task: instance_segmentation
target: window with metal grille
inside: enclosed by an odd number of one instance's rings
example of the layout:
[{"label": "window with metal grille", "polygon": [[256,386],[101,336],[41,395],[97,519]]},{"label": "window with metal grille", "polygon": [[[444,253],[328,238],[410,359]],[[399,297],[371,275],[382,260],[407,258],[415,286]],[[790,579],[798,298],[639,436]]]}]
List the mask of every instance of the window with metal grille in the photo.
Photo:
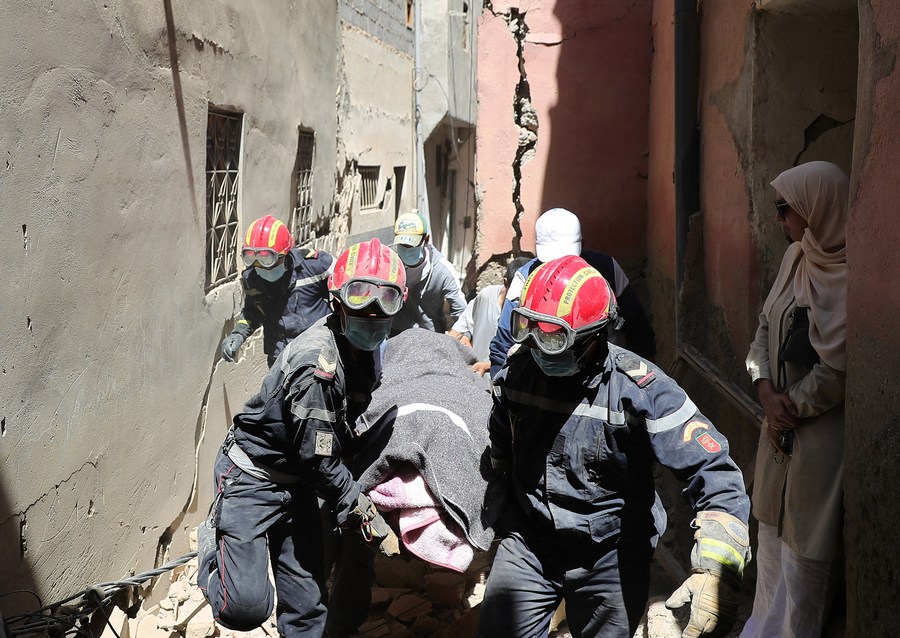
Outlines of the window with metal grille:
[{"label": "window with metal grille", "polygon": [[239,182],[238,174],[242,132],[242,115],[210,109],[208,113],[206,172],[206,290],[232,279],[237,275],[237,249],[239,226],[237,206]]},{"label": "window with metal grille", "polygon": [[299,133],[297,153],[294,176],[294,204],[289,225],[298,245],[308,242],[314,236],[311,222],[313,162],[314,157],[315,141],[314,132],[301,129]]},{"label": "window with metal grille", "polygon": [[360,192],[360,205],[362,209],[369,209],[376,208],[378,204],[377,199],[377,193],[380,167],[376,166],[359,166],[358,168],[361,179]]}]

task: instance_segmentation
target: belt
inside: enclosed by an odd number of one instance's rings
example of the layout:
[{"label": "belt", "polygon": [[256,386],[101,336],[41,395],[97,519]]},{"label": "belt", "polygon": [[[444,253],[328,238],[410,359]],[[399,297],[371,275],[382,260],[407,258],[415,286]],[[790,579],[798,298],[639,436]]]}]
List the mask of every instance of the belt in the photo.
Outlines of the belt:
[{"label": "belt", "polygon": [[290,484],[296,483],[300,481],[301,477],[281,472],[268,467],[249,457],[236,442],[234,438],[233,432],[229,432],[223,445],[223,452],[244,472],[258,479],[268,481],[273,483]]}]

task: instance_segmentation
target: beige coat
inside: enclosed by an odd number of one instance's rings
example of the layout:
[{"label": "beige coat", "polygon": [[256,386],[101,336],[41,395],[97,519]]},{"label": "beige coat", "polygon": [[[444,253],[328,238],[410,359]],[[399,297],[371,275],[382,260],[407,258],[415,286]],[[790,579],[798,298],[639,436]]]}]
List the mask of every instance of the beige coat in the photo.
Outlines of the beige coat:
[{"label": "beige coat", "polygon": [[[784,541],[799,554],[813,560],[833,560],[837,552],[841,539],[843,509],[842,466],[845,373],[820,362],[812,369],[786,364],[782,379],[777,378],[779,346],[788,330],[795,302],[791,275],[780,290],[770,292],[771,308],[759,316],[759,327],[747,358],[747,367],[754,382],[761,378],[771,379],[779,392],[787,391],[803,420],[796,431],[792,458],[785,458],[783,464],[776,463],[774,451],[766,436],[766,422],[762,428],[757,456],[752,500],[754,516],[760,521],[778,527]],[[780,268],[795,271],[801,254],[796,242],[786,252]]]}]

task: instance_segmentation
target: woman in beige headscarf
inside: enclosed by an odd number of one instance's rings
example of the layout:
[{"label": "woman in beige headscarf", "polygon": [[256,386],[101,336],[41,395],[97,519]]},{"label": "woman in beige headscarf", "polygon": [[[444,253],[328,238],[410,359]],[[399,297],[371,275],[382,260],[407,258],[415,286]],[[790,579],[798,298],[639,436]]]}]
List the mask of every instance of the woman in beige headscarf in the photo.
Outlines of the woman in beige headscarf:
[{"label": "woman in beige headscarf", "polygon": [[773,180],[778,221],[793,242],[786,251],[777,277],[760,313],[758,329],[746,362],[766,415],[759,443],[753,491],[753,515],[758,519],[757,586],[752,614],[740,637],[745,638],[768,636],[820,636],[834,588],[840,549],[842,518],[842,450],[846,356],[846,260],[845,229],[848,207],[849,179],[839,168],[827,162],[815,161],[789,169]]}]

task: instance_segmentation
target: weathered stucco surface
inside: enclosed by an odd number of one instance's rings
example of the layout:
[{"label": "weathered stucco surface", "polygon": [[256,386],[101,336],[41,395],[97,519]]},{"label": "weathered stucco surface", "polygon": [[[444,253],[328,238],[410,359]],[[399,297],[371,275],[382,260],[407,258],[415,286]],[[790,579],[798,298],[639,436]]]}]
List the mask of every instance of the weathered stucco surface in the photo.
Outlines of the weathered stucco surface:
[{"label": "weathered stucco surface", "polygon": [[175,1],[172,7],[181,95],[176,95],[163,2],[111,2],[7,4],[0,27],[4,63],[0,78],[4,90],[0,108],[0,190],[3,194],[2,268],[8,273],[0,285],[0,318],[5,331],[0,344],[0,548],[4,591],[18,586],[36,590],[47,600],[153,565],[157,553],[186,551],[185,516],[196,519],[209,502],[201,495],[191,503],[199,438],[205,427],[207,444],[200,449],[200,484],[207,487],[211,477],[206,463],[222,439],[226,403],[236,410],[258,384],[265,358],[250,344],[237,367],[220,363],[217,348],[239,301],[238,285],[231,283],[204,293],[206,102],[246,113],[240,203],[241,225],[269,211],[285,219],[292,203],[291,180],[299,124],[316,129],[318,143],[316,161],[325,179],[315,184],[314,205],[324,211],[330,204],[335,162],[336,10],[333,2],[309,2],[299,12],[281,4],[250,5],[236,1],[207,6]]},{"label": "weathered stucco surface", "polygon": [[495,2],[482,15],[479,30],[479,122],[491,122],[491,128],[478,141],[478,182],[482,192],[479,226],[480,265],[495,255],[534,248],[534,221],[542,211],[555,206],[567,207],[581,216],[585,247],[612,253],[633,274],[643,266],[645,222],[650,55],[650,3],[609,1],[535,2]]},{"label": "weathered stucco surface", "polygon": [[[414,207],[413,167],[410,163],[414,147],[412,112],[413,99],[412,84],[413,60],[355,27],[345,25],[342,31],[343,62],[341,72],[344,81],[341,110],[341,130],[348,134],[344,142],[344,152],[347,161],[363,166],[380,166],[377,201],[382,205],[372,209],[360,210],[358,195],[354,198],[349,231],[352,237],[360,237],[385,228],[392,229],[395,216],[395,198],[400,196],[402,209]],[[402,193],[397,193],[393,173],[394,167],[405,167],[408,184]],[[388,179],[392,182],[391,190],[387,191]],[[392,233],[388,233],[387,241],[393,241]]]},{"label": "weathered stucco surface", "polygon": [[897,469],[900,465],[900,398],[896,390],[900,341],[894,318],[900,314],[900,289],[895,283],[900,275],[900,258],[895,241],[900,235],[900,220],[896,214],[900,193],[900,182],[897,178],[897,159],[900,154],[898,127],[900,120],[900,70],[897,59],[900,36],[900,6],[886,0],[865,0],[859,3],[860,41],[859,92],[851,190],[852,203],[848,234],[848,359],[845,464],[845,486],[848,611],[848,627],[864,628],[858,635],[887,636],[897,634],[897,593],[900,588],[900,557],[895,550],[900,506],[900,484],[897,480]]}]

